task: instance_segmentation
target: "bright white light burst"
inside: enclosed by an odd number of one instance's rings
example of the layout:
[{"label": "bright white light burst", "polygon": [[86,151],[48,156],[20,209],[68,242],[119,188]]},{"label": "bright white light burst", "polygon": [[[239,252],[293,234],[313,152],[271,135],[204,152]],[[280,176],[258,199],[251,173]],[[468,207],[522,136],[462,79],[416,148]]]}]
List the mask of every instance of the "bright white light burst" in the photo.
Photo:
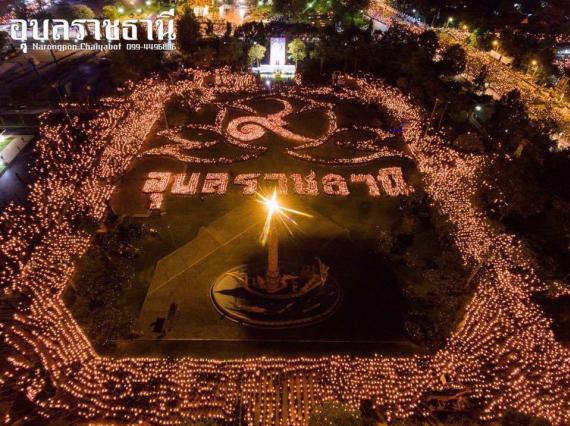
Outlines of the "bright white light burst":
[{"label": "bright white light burst", "polygon": [[268,212],[260,238],[262,245],[265,245],[269,236],[271,230],[272,220],[274,216],[279,218],[289,233],[292,233],[290,226],[290,224],[297,225],[294,219],[286,213],[307,217],[312,217],[311,215],[303,212],[285,207],[279,204],[277,197],[277,192],[275,189],[270,197],[266,197],[258,193],[259,198],[258,202],[266,206]]}]

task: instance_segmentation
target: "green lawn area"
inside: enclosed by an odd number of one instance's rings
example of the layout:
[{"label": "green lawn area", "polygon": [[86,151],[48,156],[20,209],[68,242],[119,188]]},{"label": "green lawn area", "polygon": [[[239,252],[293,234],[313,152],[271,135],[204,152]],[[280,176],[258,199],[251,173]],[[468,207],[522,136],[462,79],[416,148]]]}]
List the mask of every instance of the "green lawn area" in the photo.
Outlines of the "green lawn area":
[{"label": "green lawn area", "polygon": [[0,139],[0,153],[8,146],[13,139],[13,137],[9,136],[8,137],[4,137],[2,141],[2,139]]},{"label": "green lawn area", "polygon": [[[428,351],[409,336],[410,312],[417,310],[435,316],[442,306],[431,306],[430,297],[447,298],[448,288],[438,289],[439,274],[456,280],[459,287],[465,274],[454,251],[439,243],[439,237],[429,218],[419,215],[401,199],[393,197],[370,198],[364,185],[354,187],[349,197],[287,195],[281,199],[288,206],[311,212],[313,219],[301,219],[292,236],[283,236],[280,249],[282,263],[301,263],[318,255],[331,268],[330,272],[342,287],[344,297],[339,311],[320,324],[290,330],[263,330],[242,326],[221,317],[210,301],[210,289],[217,276],[237,265],[265,262],[265,249],[257,242],[265,212],[252,196],[242,196],[240,187],[231,187],[225,196],[190,196],[166,195],[163,214],[147,212],[148,194],[142,193],[141,188],[149,171],[190,172],[230,172],[230,178],[239,173],[255,172],[298,173],[306,175],[312,170],[319,176],[329,173],[368,173],[376,175],[380,167],[401,166],[408,183],[422,193],[420,177],[411,161],[403,158],[386,158],[367,165],[335,167],[300,161],[285,154],[284,149],[292,143],[268,131],[258,143],[270,148],[256,160],[226,165],[185,164],[165,157],[142,157],[136,160],[111,200],[112,208],[126,222],[143,223],[155,230],[158,237],[143,240],[134,262],[136,282],[121,294],[117,306],[134,317],[141,336],[138,340],[122,340],[104,352],[114,355],[182,355],[234,357],[268,354],[371,353],[377,352],[399,355]],[[382,112],[352,102],[335,106],[339,127],[364,124],[384,128],[396,126]],[[315,110],[292,117],[288,128],[302,135],[317,136],[326,130],[323,111]],[[210,105],[195,113],[190,113],[172,103],[167,109],[170,127],[190,123],[212,123],[217,109]],[[174,302],[178,309],[165,337],[158,341],[150,326],[158,318],[167,316],[169,308]],[[278,111],[278,104],[271,100],[253,100],[248,103],[262,115]],[[238,148],[223,143],[199,155],[205,156],[232,155]],[[464,300],[462,296],[452,297],[453,318],[444,323],[457,322]],[[153,134],[144,148],[157,147],[164,143],[164,138]],[[87,315],[75,312],[77,319],[85,327],[88,323]],[[429,280],[424,277],[426,269],[432,272]],[[231,111],[228,120],[241,114]],[[404,149],[402,140],[393,140],[398,144]],[[155,133],[164,128],[157,124]]]},{"label": "green lawn area", "polygon": [[[2,138],[4,139],[0,139],[0,155],[4,149],[12,142],[13,138],[14,137],[9,136],[7,137]],[[0,175],[7,169],[7,165],[5,164],[0,160]]]}]

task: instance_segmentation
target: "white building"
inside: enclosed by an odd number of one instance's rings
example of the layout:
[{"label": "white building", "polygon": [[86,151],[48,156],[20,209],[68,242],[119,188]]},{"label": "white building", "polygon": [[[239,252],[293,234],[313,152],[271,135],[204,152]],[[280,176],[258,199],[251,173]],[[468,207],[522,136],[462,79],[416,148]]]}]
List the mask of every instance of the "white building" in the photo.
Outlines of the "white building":
[{"label": "white building", "polygon": [[252,67],[253,72],[261,74],[276,74],[291,75],[295,74],[296,69],[295,65],[287,64],[286,58],[287,48],[286,38],[282,37],[272,37],[270,41],[270,64],[262,64],[258,67]]}]

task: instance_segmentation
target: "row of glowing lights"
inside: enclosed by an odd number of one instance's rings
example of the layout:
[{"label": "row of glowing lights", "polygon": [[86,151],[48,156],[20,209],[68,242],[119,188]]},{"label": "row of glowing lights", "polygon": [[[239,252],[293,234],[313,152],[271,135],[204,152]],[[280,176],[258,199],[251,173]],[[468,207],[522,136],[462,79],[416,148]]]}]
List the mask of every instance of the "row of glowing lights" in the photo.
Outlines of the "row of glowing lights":
[{"label": "row of glowing lights", "polygon": [[[385,9],[391,9],[393,15],[397,16],[402,15],[410,17],[390,7],[376,1],[371,3],[370,10],[375,16],[383,15]],[[456,22],[456,20],[453,16],[449,16],[445,22],[444,28],[448,28]],[[459,23],[456,28],[459,29],[468,34],[470,33],[470,29],[468,25],[464,23],[463,24]],[[496,50],[500,44],[499,40],[496,39],[492,41],[492,45]],[[538,67],[538,62],[535,58],[529,62],[534,67]],[[417,16],[417,9],[412,9],[413,17]]]},{"label": "row of glowing lights", "polygon": [[[230,173],[206,173],[200,191],[198,188],[202,173],[196,172],[188,174],[184,173],[174,174],[170,172],[149,172],[142,188],[142,193],[162,193],[167,191],[171,181],[173,181],[170,193],[180,195],[213,194],[222,195],[226,194],[230,178]],[[275,181],[279,195],[287,195],[289,191],[288,179],[293,181],[295,194],[316,196],[319,194],[318,183],[315,172],[311,171],[305,177],[299,174],[271,173],[244,173],[236,175],[234,179],[234,184],[243,186],[242,195],[255,195],[258,191],[258,179],[262,177],[264,181]],[[350,174],[349,182],[365,184],[370,196],[377,197],[381,196],[380,185],[386,195],[393,196],[409,195],[414,189],[405,183],[401,167],[386,167],[378,170],[376,177],[371,174]],[[350,195],[346,178],[336,173],[328,173],[320,179],[324,194],[335,196],[346,196]]]},{"label": "row of glowing lights", "polygon": [[[1,375],[2,384],[25,393],[36,405],[38,414],[48,418],[66,409],[83,418],[134,421],[144,420],[159,424],[181,423],[181,418],[235,420],[238,401],[244,404],[246,420],[289,418],[289,424],[304,424],[307,411],[318,402],[334,399],[357,408],[362,399],[370,399],[392,419],[424,412],[419,403],[424,391],[444,388],[442,375],[451,387],[469,387],[484,409],[482,419],[492,419],[509,407],[542,416],[559,425],[570,421],[570,353],[555,340],[548,320],[530,299],[533,292],[544,288],[513,237],[494,230],[470,200],[486,164],[484,159],[452,151],[437,135],[421,139],[424,115],[405,96],[381,83],[358,80],[359,90],[338,93],[342,99],[358,99],[382,106],[398,120],[409,120],[404,135],[421,171],[434,208],[454,225],[454,241],[468,267],[485,262],[476,280],[478,285],[462,324],[443,349],[433,356],[352,358],[344,356],[285,358],[253,358],[225,361],[206,359],[102,358],[95,353],[59,297],[73,274],[73,257],[86,251],[90,238],[75,227],[75,219],[86,210],[100,219],[116,184],[116,177],[125,173],[154,123],[162,115],[162,104],[174,93],[188,93],[208,76],[199,74],[193,82],[176,83],[150,80],[132,89],[132,93],[124,100],[108,100],[108,108],[86,125],[75,121],[73,133],[67,124],[44,125],[38,148],[37,183],[31,185],[31,212],[13,203],[0,214],[2,230],[0,249],[8,261],[1,272],[2,281],[11,283],[5,292],[22,296],[30,302],[21,306],[13,322],[1,329],[6,346],[12,349]],[[201,99],[188,98],[195,105],[212,100],[216,92],[258,91],[246,77],[225,71],[218,76],[225,84],[210,89],[203,86]],[[47,371],[58,392],[47,400],[35,398],[46,384],[41,371]],[[331,93],[328,89],[301,89],[307,96]],[[32,240],[42,242],[32,249]],[[297,395],[309,395],[298,400]]]},{"label": "row of glowing lights", "polygon": [[[488,80],[492,89],[498,96],[502,96],[515,88],[519,90],[523,101],[529,113],[530,118],[538,122],[551,120],[557,123],[564,132],[568,132],[568,122],[565,118],[562,110],[553,107],[545,108],[542,105],[544,100],[541,91],[536,89],[532,86],[524,83],[523,76],[510,68],[495,60],[484,52],[475,49],[465,45],[465,49],[468,59],[467,64],[466,75],[471,81],[475,78],[484,65],[489,69]],[[536,60],[531,60],[529,68],[529,72],[534,75],[540,66]],[[552,99],[562,100],[562,96],[559,94]],[[552,100],[545,100],[552,107]],[[494,45],[497,47],[499,42],[495,41]]]},{"label": "row of glowing lights", "polygon": [[[273,97],[269,98],[282,104],[282,110],[266,117],[258,116],[256,111],[247,105],[247,101],[258,98],[254,96],[226,105],[222,103],[218,105],[219,110],[216,117],[214,125],[200,124],[179,127],[161,131],[156,134],[166,139],[170,142],[146,151],[141,155],[149,156],[170,157],[186,163],[211,164],[229,164],[234,162],[255,159],[262,153],[266,152],[268,148],[259,144],[259,140],[269,131],[297,144],[295,147],[286,149],[285,153],[300,160],[331,165],[354,165],[368,163],[386,157],[400,157],[409,158],[409,155],[390,146],[391,135],[381,129],[364,126],[359,126],[351,130],[366,131],[374,136],[366,140],[337,141],[336,145],[342,148],[348,148],[353,152],[365,154],[343,158],[328,158],[317,157],[301,151],[318,147],[330,141],[333,135],[348,132],[350,129],[338,128],[337,118],[333,110],[334,104],[312,100],[296,113],[318,110],[323,110],[328,121],[326,133],[317,138],[306,137],[288,130],[285,118],[294,114],[292,104],[286,99]],[[248,152],[232,157],[219,157],[197,156],[191,152],[205,150],[217,145],[219,138]],[[216,135],[216,140],[204,141],[189,139],[182,134],[189,129]],[[224,130],[223,122],[230,108],[244,111],[255,115],[246,115],[230,120]],[[286,93],[290,98],[307,102],[294,93]]]},{"label": "row of glowing lights", "polygon": [[[546,108],[542,107],[543,101],[552,106],[551,99],[543,99],[542,90],[538,90],[524,82],[525,76],[518,72],[504,65],[483,51],[471,47],[465,43],[466,35],[470,29],[465,23],[456,28],[449,28],[455,21],[455,17],[448,17],[445,27],[450,34],[454,36],[454,43],[461,43],[467,53],[467,68],[465,73],[467,78],[473,81],[480,71],[483,65],[489,67],[488,80],[492,89],[500,96],[505,94],[514,89],[518,89],[532,119],[540,121],[554,121],[561,128],[561,135],[570,133],[570,125],[562,110],[557,108]],[[417,34],[423,33],[423,28],[415,23],[400,19],[397,13],[392,13],[395,18],[386,15],[385,10],[390,8],[378,1],[373,1],[370,7],[369,14],[390,25],[396,20],[410,31]],[[539,62],[535,59],[530,59],[527,72],[533,77],[540,68]],[[552,99],[562,100],[564,96],[563,92],[556,94],[550,88]],[[493,49],[500,51],[500,41],[496,38],[492,43]],[[446,42],[446,38],[440,38],[441,42]],[[481,106],[476,106],[477,110],[481,110]]]},{"label": "row of glowing lights", "polygon": [[[369,197],[381,197],[380,185],[387,196],[404,196],[413,192],[413,188],[405,183],[401,167],[388,167],[379,169],[377,178],[370,174],[350,174],[350,183],[366,184]],[[202,186],[198,191],[201,173],[182,174],[175,174],[170,193],[177,195],[223,195],[227,193],[230,173],[207,173],[204,178]],[[284,173],[264,173],[263,180],[277,182],[276,189],[279,195],[288,195],[288,178],[294,182],[294,194],[301,195],[317,196],[319,191],[315,173],[311,171],[307,176],[292,173],[289,177]],[[149,193],[149,210],[162,210],[166,191],[172,179],[172,172],[149,172],[142,189],[142,193]],[[342,175],[330,173],[323,176],[321,180],[324,195],[346,197],[351,194],[346,180]],[[233,183],[243,186],[242,195],[254,195],[258,193],[258,180],[262,175],[258,173],[237,174]]]}]

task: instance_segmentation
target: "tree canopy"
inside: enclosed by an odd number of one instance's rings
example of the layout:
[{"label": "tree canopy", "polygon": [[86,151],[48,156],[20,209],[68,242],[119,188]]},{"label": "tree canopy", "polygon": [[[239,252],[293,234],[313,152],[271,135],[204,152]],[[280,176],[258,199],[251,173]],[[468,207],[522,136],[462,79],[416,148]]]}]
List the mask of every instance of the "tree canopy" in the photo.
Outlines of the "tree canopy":
[{"label": "tree canopy", "polygon": [[66,2],[62,2],[57,5],[53,10],[53,15],[55,18],[64,19],[70,21],[77,19],[95,19],[95,14],[91,8],[85,5],[81,4],[71,4]]},{"label": "tree canopy", "polygon": [[255,44],[250,47],[250,48],[248,52],[248,58],[250,62],[251,63],[256,62],[258,67],[260,62],[264,57],[266,52],[266,48],[263,46],[259,44]]},{"label": "tree canopy", "polygon": [[306,57],[306,46],[304,42],[300,39],[296,38],[289,43],[288,48],[288,52],[290,57],[295,63],[297,65],[299,61],[303,61]]},{"label": "tree canopy", "polygon": [[108,19],[113,20],[117,19],[118,15],[116,8],[110,5],[104,5],[102,9],[102,14],[104,18]]},{"label": "tree canopy", "polygon": [[179,15],[176,26],[177,36],[177,45],[180,50],[185,53],[192,53],[196,48],[198,40],[200,37],[200,25],[196,18],[192,9],[189,5],[183,5],[179,10]]},{"label": "tree canopy", "polygon": [[466,53],[462,46],[458,44],[454,44],[445,49],[442,55],[441,68],[441,73],[445,75],[457,75],[461,73],[465,70],[467,62]]}]

